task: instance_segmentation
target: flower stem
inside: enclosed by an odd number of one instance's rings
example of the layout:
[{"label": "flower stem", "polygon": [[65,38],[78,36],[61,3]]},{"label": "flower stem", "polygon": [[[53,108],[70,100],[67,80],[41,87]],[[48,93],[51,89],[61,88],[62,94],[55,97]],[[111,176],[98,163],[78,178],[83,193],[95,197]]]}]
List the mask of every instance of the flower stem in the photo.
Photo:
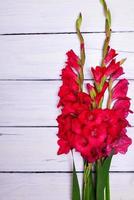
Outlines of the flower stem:
[{"label": "flower stem", "polygon": [[106,19],[105,20],[105,32],[106,36],[103,46],[103,50],[102,57],[101,66],[104,67],[105,67],[105,58],[107,54],[110,40],[111,36],[111,15],[110,11],[107,7],[106,1],[105,0],[101,0],[102,6],[103,4],[104,14]]},{"label": "flower stem", "polygon": [[99,160],[97,160],[96,167],[96,200],[105,200],[104,197],[104,192],[103,181],[104,181],[102,177],[101,166],[101,161]]},{"label": "flower stem", "polygon": [[93,182],[92,170],[92,166],[94,166],[90,163],[85,162],[84,168],[83,183],[82,199],[83,200],[95,200],[95,194]]},{"label": "flower stem", "polygon": [[85,62],[85,50],[84,43],[84,39],[81,33],[80,29],[82,21],[82,17],[81,13],[80,13],[76,21],[76,30],[80,43],[80,65],[81,67],[79,75],[80,89],[82,92],[83,88],[84,74],[83,70]]},{"label": "flower stem", "polygon": [[110,109],[112,101],[112,86],[113,82],[111,78],[110,78],[109,82],[108,91],[109,95],[108,95],[107,108]]},{"label": "flower stem", "polygon": [[107,178],[106,182],[105,195],[105,200],[110,200],[110,190],[109,177],[109,172]]}]

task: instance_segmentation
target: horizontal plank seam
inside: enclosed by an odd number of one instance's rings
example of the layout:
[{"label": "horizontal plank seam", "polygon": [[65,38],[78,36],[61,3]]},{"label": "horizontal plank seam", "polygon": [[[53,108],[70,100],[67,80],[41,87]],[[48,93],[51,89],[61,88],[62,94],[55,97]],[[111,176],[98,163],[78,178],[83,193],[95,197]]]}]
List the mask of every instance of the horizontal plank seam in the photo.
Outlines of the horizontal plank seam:
[{"label": "horizontal plank seam", "polygon": [[14,125],[8,125],[10,126],[6,125],[8,126],[2,125],[0,125],[0,128],[57,128],[57,126],[52,126],[54,125],[50,126],[45,126],[41,125],[43,126],[34,125],[30,126],[30,125],[25,126],[24,124],[24,126]]},{"label": "horizontal plank seam", "polygon": [[[0,79],[0,81],[32,81],[30,82],[35,81],[45,81],[43,82],[52,81],[61,81],[61,79],[41,79],[43,78],[39,79],[40,78],[36,79],[31,79],[33,78],[29,79],[25,78],[27,79],[10,79],[4,78],[6,79]],[[92,79],[91,78],[91,80],[92,80]]]},{"label": "horizontal plank seam", "polygon": [[[51,82],[57,81],[61,81],[61,79],[31,79],[33,78],[29,79],[8,79],[4,78],[6,79],[0,79],[0,82],[4,82],[8,81],[11,82],[9,81],[13,82],[17,81],[24,82],[37,82],[35,81],[40,82],[49,82],[53,81]],[[130,78],[127,78],[127,80],[132,81],[134,81],[134,79]],[[86,81],[91,81],[94,79],[83,79]],[[120,79],[115,79],[118,80],[122,80]]]},{"label": "horizontal plank seam", "polygon": [[[65,174],[74,173],[72,171],[0,171],[0,174]],[[134,171],[108,171],[111,173],[134,173]],[[77,171],[77,173],[83,173],[83,171]],[[93,173],[95,173],[94,171]]]},{"label": "horizontal plank seam", "polygon": [[[69,32],[71,31],[67,32],[68,31],[64,32],[32,32],[34,33],[29,32],[25,33],[27,32],[19,33],[1,33],[0,36],[14,36],[19,35],[17,36],[22,35],[54,35],[69,34],[76,34],[76,32]],[[105,33],[104,31],[83,31],[82,34],[96,34]],[[112,33],[134,33],[134,30],[118,31],[120,30],[115,31],[117,30],[114,31],[113,29]]]},{"label": "horizontal plank seam", "polygon": [[[24,126],[26,125],[22,126],[24,125],[21,126],[17,125],[11,125],[7,126],[9,125],[5,126],[6,125],[0,125],[0,128],[56,128],[59,126],[52,126],[54,125],[50,126],[51,125],[47,126],[43,126],[42,124],[42,126],[38,125],[40,126],[36,125],[31,125],[33,126],[28,125]],[[134,128],[134,126],[130,126],[132,127],[128,127],[130,128]]]}]

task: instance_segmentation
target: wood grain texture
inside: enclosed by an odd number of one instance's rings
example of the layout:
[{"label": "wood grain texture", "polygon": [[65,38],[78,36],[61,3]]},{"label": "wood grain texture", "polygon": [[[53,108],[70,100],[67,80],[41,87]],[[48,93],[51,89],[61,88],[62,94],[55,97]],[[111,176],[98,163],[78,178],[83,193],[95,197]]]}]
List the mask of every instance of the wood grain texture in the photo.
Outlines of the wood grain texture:
[{"label": "wood grain texture", "polygon": [[[64,65],[65,59],[66,61],[65,53],[72,48],[73,48],[75,52],[79,55],[79,43],[77,35],[38,35],[34,36],[0,36],[0,79],[60,79],[61,70]],[[126,73],[125,76],[130,79],[133,79],[134,75],[133,65],[134,61],[134,46],[133,48],[134,34],[132,33],[117,33],[112,35],[111,42],[111,46],[116,49],[119,53],[118,60],[122,58],[128,58],[124,65],[124,69]],[[104,38],[104,34],[84,34],[86,49],[85,77],[86,78],[92,78],[89,70],[91,66],[95,66],[99,64],[101,57],[101,49],[103,44]]]},{"label": "wood grain texture", "polygon": [[[43,199],[50,200],[63,200],[63,198],[67,200],[71,200],[71,193],[70,195],[71,187],[70,174],[0,174],[1,186],[0,194],[1,198],[1,200],[28,200],[45,200]],[[112,174],[110,175],[111,183],[111,199],[114,200],[133,200],[134,177],[134,174]],[[79,175],[79,179],[81,180],[81,175]]]},{"label": "wood grain texture", "polygon": [[[0,171],[30,171],[46,171],[44,172],[53,171],[62,171],[60,172],[68,171],[72,171],[72,159],[71,154],[67,155],[57,156],[56,152],[57,152],[58,148],[57,141],[57,128],[0,128]],[[111,171],[134,171],[134,161],[133,157],[134,147],[132,144],[129,149],[125,156],[120,154],[114,157],[112,162]],[[75,160],[78,172],[83,170],[81,157],[78,153],[75,153]],[[134,128],[128,128],[128,134],[130,138],[134,139],[133,131],[134,133]]]},{"label": "wood grain texture", "polygon": [[[26,32],[24,33],[41,32],[57,32],[74,31],[74,23],[80,11],[83,13],[83,18],[84,18],[82,30],[85,31],[104,31],[104,18],[103,14],[102,7],[98,0],[85,0],[84,2],[80,0],[74,0],[70,1],[66,0],[57,0],[59,1],[53,0],[31,0],[15,1],[11,2],[10,0],[6,0],[1,2],[0,9],[0,33],[21,33]],[[129,1],[121,0],[107,0],[107,4],[109,5],[112,15],[113,25],[113,30],[118,31],[118,30],[123,31],[134,30],[134,24],[133,22],[134,18],[133,13],[134,5],[134,1],[130,0]]]},{"label": "wood grain texture", "polygon": [[[57,125],[56,120],[58,114],[60,113],[56,106],[58,102],[58,98],[57,94],[62,81],[31,81],[19,82],[13,81],[11,82],[7,81],[3,81],[5,82],[0,82],[0,92],[1,90],[0,99],[0,126],[55,126]],[[131,109],[134,110],[134,81],[130,81],[128,96],[132,97],[132,105]],[[128,118],[129,119],[131,124],[134,125],[134,115],[130,114]]]},{"label": "wood grain texture", "polygon": [[[104,19],[102,7],[98,0],[87,0],[83,1],[79,0],[30,0],[16,1],[5,0],[0,2],[0,200],[70,200],[72,168],[71,155],[57,156],[57,128],[51,126],[57,126],[56,119],[59,112],[56,107],[58,99],[57,94],[61,81],[58,81],[61,70],[64,65],[66,51],[72,48],[79,54],[79,43],[75,31],[75,21],[80,11],[83,13],[82,32],[93,32],[84,34],[86,45],[87,58],[85,68],[85,79],[92,78],[89,72],[89,67],[98,65],[101,57],[101,51],[104,38]],[[133,46],[134,36],[134,1],[118,0],[107,0],[108,7],[110,8],[112,15],[112,28],[113,32],[111,40],[111,46],[116,49],[120,54],[119,58],[128,57],[124,67],[126,73],[124,76],[131,80],[129,87],[129,95],[132,99],[132,105],[131,109],[134,110],[134,72],[133,68],[134,58],[134,50]],[[110,176],[111,178],[111,200],[133,200],[134,176],[134,161],[133,159],[134,145],[132,145],[125,156],[121,155],[115,156],[112,163]],[[80,156],[76,152],[75,159],[78,171],[82,171],[82,164]],[[128,129],[128,135],[134,139],[134,127]],[[132,125],[134,126],[134,118],[131,114],[129,118]],[[79,172],[79,181],[83,175]]]}]

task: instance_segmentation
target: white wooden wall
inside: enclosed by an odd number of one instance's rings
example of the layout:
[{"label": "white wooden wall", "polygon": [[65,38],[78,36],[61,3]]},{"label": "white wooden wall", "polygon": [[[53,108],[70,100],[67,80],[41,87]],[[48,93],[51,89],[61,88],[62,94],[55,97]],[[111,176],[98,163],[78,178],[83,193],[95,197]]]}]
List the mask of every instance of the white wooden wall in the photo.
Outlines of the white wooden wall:
[{"label": "white wooden wall", "polygon": [[[100,59],[102,45],[104,37],[104,18],[102,12],[102,8],[98,0],[12,0],[1,0],[0,3],[0,200],[70,200],[71,159],[71,155],[63,156],[57,156],[57,137],[56,139],[57,125],[55,119],[58,113],[56,106],[58,100],[57,95],[58,87],[61,84],[59,74],[65,60],[65,52],[72,47],[78,54],[79,50],[79,43],[75,31],[74,24],[79,12],[83,12],[83,24],[82,29],[86,43],[87,59],[85,69],[85,78],[90,78],[88,67],[98,64]],[[111,42],[112,47],[118,50],[120,57],[127,57],[125,68],[126,74],[124,76],[130,80],[129,95],[132,99],[132,108],[134,111],[134,10],[134,0],[106,0],[111,10],[113,22],[112,25],[113,32]],[[129,149],[126,156],[119,155],[114,157],[111,169],[111,184],[112,200],[134,200],[133,194],[134,184],[134,144]],[[129,117],[132,127],[128,129],[128,135],[134,138],[134,116]],[[77,169],[80,173],[82,169],[80,157],[76,155]]]}]

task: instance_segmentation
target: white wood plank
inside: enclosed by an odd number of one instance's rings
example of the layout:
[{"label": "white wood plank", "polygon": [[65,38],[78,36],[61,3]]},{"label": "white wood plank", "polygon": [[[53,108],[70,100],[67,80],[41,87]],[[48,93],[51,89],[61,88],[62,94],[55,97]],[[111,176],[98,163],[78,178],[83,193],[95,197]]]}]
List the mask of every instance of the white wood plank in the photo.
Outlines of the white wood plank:
[{"label": "white wood plank", "polygon": [[[75,52],[79,55],[79,43],[78,39],[76,35],[40,35],[36,36],[16,36],[0,37],[0,79],[55,79],[60,78],[60,73],[66,59],[65,53],[69,50],[73,48]],[[119,53],[119,59],[127,57],[127,61],[124,65],[125,72],[126,72],[125,76],[131,79],[134,78],[134,72],[133,68],[134,58],[134,46],[133,48],[134,34],[132,33],[117,33],[112,35],[111,42],[111,46],[116,49]],[[100,63],[101,55],[101,49],[103,44],[104,38],[104,34],[87,34],[84,35],[86,47],[86,53],[85,74],[85,78],[91,78],[91,75],[88,69],[92,66],[96,66]]]},{"label": "white wood plank", "polygon": [[[32,0],[14,1],[6,0],[1,2],[0,9],[0,33],[11,33],[34,32],[55,32],[74,31],[74,24],[77,16],[81,11],[83,14],[83,26],[82,31],[100,31],[104,30],[104,18],[101,3],[97,0],[85,0],[84,2],[80,0],[74,0],[70,1],[66,0],[41,0],[35,1],[37,0]],[[127,1],[123,0],[107,0],[108,7],[110,8],[112,14],[113,24],[113,30],[134,30],[134,22],[133,24],[134,17],[133,12],[134,6],[134,2],[131,0]]]},{"label": "white wood plank", "polygon": [[[11,82],[7,81],[3,81],[5,82],[0,82],[0,111],[1,109],[0,116],[0,126],[35,126],[52,126],[57,125],[56,121],[57,115],[61,112],[57,108],[58,98],[57,94],[58,94],[59,87],[62,83],[59,81],[30,81],[19,82],[13,81]],[[129,87],[129,91],[128,96],[133,99],[132,100],[132,110],[134,110],[134,92],[133,94],[134,88],[134,82],[132,81],[131,80]],[[130,114],[128,118],[130,121],[133,126],[134,124],[134,115]]]},{"label": "white wood plank", "polygon": [[[0,137],[0,171],[72,171],[72,159],[71,154],[58,156],[57,153],[58,148],[57,141],[57,128],[0,128],[0,133],[2,134]],[[126,155],[119,154],[115,156],[112,161],[111,171],[134,171],[134,158],[133,160],[134,145],[131,145]],[[83,167],[81,157],[79,153],[75,153],[75,160],[78,171],[82,171]],[[134,133],[134,128],[128,128],[128,135],[134,140],[133,131]]]},{"label": "white wood plank", "polygon": [[[69,174],[0,174],[1,186],[0,192],[1,200],[28,200],[45,200],[43,199],[52,200],[63,200],[61,199],[67,200],[71,199],[71,175]],[[112,174],[110,175],[111,181],[111,199],[118,200],[133,200],[134,177],[134,174]],[[79,176],[80,180],[81,178],[81,173]]]},{"label": "white wood plank", "polygon": [[[59,109],[57,109],[58,96],[57,95],[61,82],[59,81],[31,81],[19,82],[13,81],[11,82],[7,81],[3,81],[5,82],[0,82],[0,125],[3,126],[38,126],[50,126],[57,125],[56,120],[57,116],[59,113]],[[132,98],[132,105],[131,109],[134,110],[134,82],[130,81],[128,97]],[[131,124],[134,125],[134,115],[130,114],[128,118],[129,119]]]}]

